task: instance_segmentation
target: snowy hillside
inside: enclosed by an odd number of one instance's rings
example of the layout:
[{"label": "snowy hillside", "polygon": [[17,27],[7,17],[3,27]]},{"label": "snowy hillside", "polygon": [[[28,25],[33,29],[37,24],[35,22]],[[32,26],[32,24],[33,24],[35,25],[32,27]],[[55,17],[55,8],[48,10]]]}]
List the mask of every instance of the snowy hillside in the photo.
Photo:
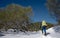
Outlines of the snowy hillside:
[{"label": "snowy hillside", "polygon": [[20,32],[17,34],[18,33],[10,34],[5,34],[5,36],[0,36],[0,38],[60,38],[60,33],[59,32],[55,32],[54,28],[57,29],[54,27],[51,28],[47,30],[48,35],[46,36],[45,36],[40,32],[42,31],[34,32],[25,32],[27,33]]}]

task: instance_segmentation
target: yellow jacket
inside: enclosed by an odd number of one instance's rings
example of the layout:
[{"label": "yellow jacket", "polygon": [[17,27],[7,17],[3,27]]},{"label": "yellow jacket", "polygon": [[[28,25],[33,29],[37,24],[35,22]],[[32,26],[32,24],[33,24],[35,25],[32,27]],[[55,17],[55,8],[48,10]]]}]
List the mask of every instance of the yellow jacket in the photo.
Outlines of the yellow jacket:
[{"label": "yellow jacket", "polygon": [[46,22],[43,20],[42,22],[42,26],[47,26]]}]

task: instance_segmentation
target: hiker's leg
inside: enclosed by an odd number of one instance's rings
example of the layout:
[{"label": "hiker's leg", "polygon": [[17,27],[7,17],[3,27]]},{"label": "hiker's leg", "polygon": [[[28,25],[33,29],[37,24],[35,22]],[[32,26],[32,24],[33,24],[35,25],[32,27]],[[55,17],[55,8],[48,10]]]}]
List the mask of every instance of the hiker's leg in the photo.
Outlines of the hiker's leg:
[{"label": "hiker's leg", "polygon": [[45,36],[46,34],[46,29],[45,31]]},{"label": "hiker's leg", "polygon": [[44,29],[45,34],[46,36],[46,25]]}]

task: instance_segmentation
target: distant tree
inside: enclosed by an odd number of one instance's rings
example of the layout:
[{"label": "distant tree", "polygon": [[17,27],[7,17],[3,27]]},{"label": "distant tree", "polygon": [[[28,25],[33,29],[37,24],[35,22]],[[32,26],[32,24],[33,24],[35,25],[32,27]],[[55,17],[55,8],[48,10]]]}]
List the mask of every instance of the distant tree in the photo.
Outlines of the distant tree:
[{"label": "distant tree", "polygon": [[51,16],[57,20],[60,25],[60,0],[47,0],[47,6],[50,12]]},{"label": "distant tree", "polygon": [[28,27],[29,31],[37,31],[41,29],[41,27],[40,29],[41,23],[40,22],[36,22],[34,23],[30,23]]},{"label": "distant tree", "polygon": [[[42,29],[41,26],[42,26],[42,22],[37,22],[33,23],[30,23],[28,27],[28,30],[31,31],[37,31]],[[54,26],[52,25],[54,24],[49,23],[47,23],[47,29],[48,29]]]}]

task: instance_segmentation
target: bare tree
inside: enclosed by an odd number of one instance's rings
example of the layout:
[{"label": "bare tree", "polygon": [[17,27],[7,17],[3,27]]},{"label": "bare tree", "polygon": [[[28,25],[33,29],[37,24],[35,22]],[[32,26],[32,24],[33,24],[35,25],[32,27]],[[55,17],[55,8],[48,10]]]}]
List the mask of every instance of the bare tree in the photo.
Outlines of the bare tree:
[{"label": "bare tree", "polygon": [[47,0],[47,6],[52,17],[56,19],[60,25],[60,0]]}]

